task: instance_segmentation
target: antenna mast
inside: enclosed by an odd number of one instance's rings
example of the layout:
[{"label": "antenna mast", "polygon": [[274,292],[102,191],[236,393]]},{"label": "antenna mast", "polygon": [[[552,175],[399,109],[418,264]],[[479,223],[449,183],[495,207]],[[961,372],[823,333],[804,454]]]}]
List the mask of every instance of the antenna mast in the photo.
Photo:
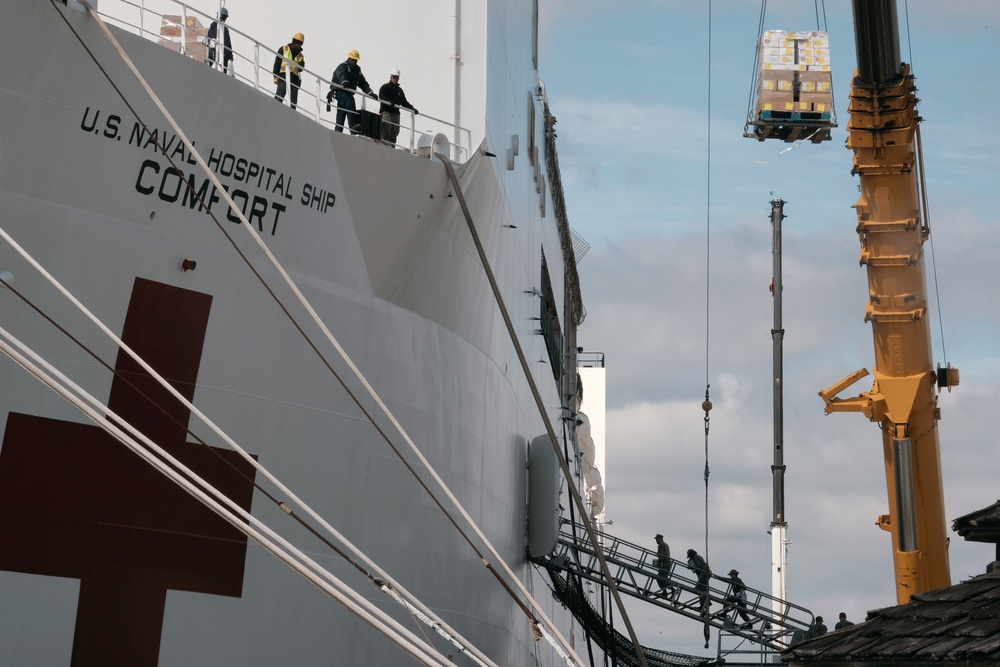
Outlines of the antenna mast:
[{"label": "antenna mast", "polygon": [[771,201],[772,244],[773,270],[771,288],[773,300],[773,327],[771,331],[773,344],[773,433],[774,437],[772,470],[773,484],[773,514],[769,532],[771,536],[771,569],[772,595],[774,599],[772,611],[777,617],[785,613],[786,585],[787,526],[784,504],[783,419],[783,361],[782,292],[781,255],[781,223],[784,218],[783,209],[784,201],[777,197]]}]

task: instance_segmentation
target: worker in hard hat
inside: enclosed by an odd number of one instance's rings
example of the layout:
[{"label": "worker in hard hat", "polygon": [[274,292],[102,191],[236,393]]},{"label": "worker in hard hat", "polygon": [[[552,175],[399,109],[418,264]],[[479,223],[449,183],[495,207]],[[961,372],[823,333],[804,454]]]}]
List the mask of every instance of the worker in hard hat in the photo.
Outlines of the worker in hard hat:
[{"label": "worker in hard hat", "polygon": [[358,63],[360,56],[358,50],[353,50],[348,53],[345,61],[336,67],[331,78],[332,83],[327,98],[328,103],[335,97],[338,106],[335,131],[342,132],[346,120],[348,126],[352,133],[361,133],[361,119],[358,113],[354,98],[354,91],[359,88],[377,101],[378,96],[374,93],[365,78]]},{"label": "worker in hard hat", "polygon": [[277,85],[275,99],[283,102],[288,87],[290,84],[289,97],[291,109],[296,109],[298,91],[301,84],[301,71],[305,66],[303,51],[304,35],[300,32],[295,34],[290,43],[285,45],[278,49],[273,68],[274,83]]},{"label": "worker in hard hat", "polygon": [[[220,42],[224,45],[222,51],[223,71],[230,74],[230,65],[233,60],[232,44],[229,30],[225,23],[229,15],[229,10],[225,7],[221,7],[218,16],[218,20],[211,23],[207,36],[206,41],[208,45],[206,64],[214,68],[218,62],[217,59],[217,48]],[[221,35],[219,28],[221,22]]]},{"label": "worker in hard hat", "polygon": [[414,115],[418,114],[417,109],[413,107],[406,98],[405,93],[399,84],[400,74],[399,69],[394,68],[389,71],[389,81],[381,86],[378,95],[381,102],[380,111],[382,121],[381,126],[381,141],[395,145],[400,129],[401,108],[409,109]]}]

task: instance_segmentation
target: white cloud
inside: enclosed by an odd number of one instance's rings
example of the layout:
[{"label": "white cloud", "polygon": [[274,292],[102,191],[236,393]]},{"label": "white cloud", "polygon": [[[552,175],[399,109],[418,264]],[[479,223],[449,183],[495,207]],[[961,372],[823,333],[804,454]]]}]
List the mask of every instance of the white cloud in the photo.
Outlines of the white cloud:
[{"label": "white cloud", "polygon": [[[802,206],[788,206],[784,243],[784,394],[785,498],[790,540],[789,599],[831,619],[842,610],[858,621],[871,609],[895,604],[890,540],[874,523],[887,507],[880,430],[859,414],[825,414],[817,392],[873,361],[870,325],[862,322],[868,279],[858,263],[858,241],[847,201],[828,223],[818,224]],[[705,440],[702,408],[706,377],[706,242],[703,224],[689,229],[670,223],[659,233],[623,235],[611,220],[606,223],[607,243],[596,244],[579,268],[589,315],[581,330],[580,343],[608,355],[607,511],[615,535],[645,545],[654,532],[664,532],[676,555],[693,546],[702,552],[705,529]],[[772,413],[772,299],[767,288],[771,273],[771,228],[760,212],[726,221],[712,231],[709,378],[713,403],[709,436],[709,509],[710,563],[721,572],[737,566],[750,586],[768,590],[773,436]],[[998,400],[1000,315],[986,304],[998,244],[989,224],[968,210],[938,224],[936,253],[951,361],[969,371],[954,392],[941,395],[941,447],[947,517],[953,518],[993,502],[994,447],[982,437],[990,428],[982,421]],[[645,641],[666,649],[700,652],[700,625],[636,606],[634,620]],[[991,547],[952,541],[952,570],[955,581],[984,570]],[[629,200],[609,198],[605,214],[642,215],[629,209],[638,202],[655,203],[656,193],[638,193]],[[849,397],[871,388],[869,377],[841,393]]]}]

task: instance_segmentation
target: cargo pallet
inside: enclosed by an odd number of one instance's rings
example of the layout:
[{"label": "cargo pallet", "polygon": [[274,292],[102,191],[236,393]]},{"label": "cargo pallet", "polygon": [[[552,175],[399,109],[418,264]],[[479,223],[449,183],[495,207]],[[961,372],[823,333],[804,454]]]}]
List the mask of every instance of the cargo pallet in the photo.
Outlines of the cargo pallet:
[{"label": "cargo pallet", "polygon": [[824,122],[796,121],[758,121],[749,124],[745,127],[744,136],[762,141],[766,139],[778,139],[789,143],[799,140],[809,140],[813,143],[818,143],[831,139],[831,129],[837,125],[828,121]]},{"label": "cargo pallet", "polygon": [[765,121],[826,121],[828,124],[831,120],[831,112],[799,111],[790,111],[764,110],[760,112],[760,120]]}]

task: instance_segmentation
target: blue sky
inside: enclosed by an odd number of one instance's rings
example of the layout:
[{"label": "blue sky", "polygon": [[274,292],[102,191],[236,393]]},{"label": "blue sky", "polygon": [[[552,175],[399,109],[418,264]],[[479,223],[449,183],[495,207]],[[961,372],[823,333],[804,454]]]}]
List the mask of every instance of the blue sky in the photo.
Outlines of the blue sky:
[{"label": "blue sky", "polygon": [[[817,10],[813,2],[769,1],[763,29],[829,31],[835,102],[839,123],[830,142],[793,144],[743,138],[761,3],[725,0],[713,2],[552,0],[542,2],[541,74],[557,124],[559,154],[571,226],[593,246],[579,264],[587,317],[579,333],[581,346],[607,354],[608,448],[605,476],[610,532],[651,547],[654,532],[663,532],[675,555],[705,545],[703,401],[707,377],[714,406],[710,419],[709,560],[718,573],[736,567],[750,586],[769,590],[772,421],[772,327],[770,199],[786,200],[783,228],[786,507],[789,519],[789,598],[829,620],[843,610],[856,622],[870,609],[895,605],[889,537],[873,525],[887,506],[879,429],[857,413],[825,416],[817,391],[874,362],[870,327],[863,321],[868,279],[859,264],[854,204],[859,193],[846,147],[847,99],[855,58],[850,2],[830,2]],[[901,50],[917,79],[932,239],[925,249],[935,362],[960,368],[961,386],[940,396],[942,463],[948,521],[997,501],[997,451],[990,417],[1000,400],[1000,319],[996,307],[998,241],[995,222],[1000,205],[999,133],[992,118],[1000,103],[994,68],[1000,59],[1000,3],[981,1],[900,0]],[[700,626],[635,606],[630,612],[643,642],[669,650],[704,653]],[[993,557],[992,546],[962,542],[950,529],[953,582],[982,572]],[[871,388],[864,379],[844,396]]]}]

